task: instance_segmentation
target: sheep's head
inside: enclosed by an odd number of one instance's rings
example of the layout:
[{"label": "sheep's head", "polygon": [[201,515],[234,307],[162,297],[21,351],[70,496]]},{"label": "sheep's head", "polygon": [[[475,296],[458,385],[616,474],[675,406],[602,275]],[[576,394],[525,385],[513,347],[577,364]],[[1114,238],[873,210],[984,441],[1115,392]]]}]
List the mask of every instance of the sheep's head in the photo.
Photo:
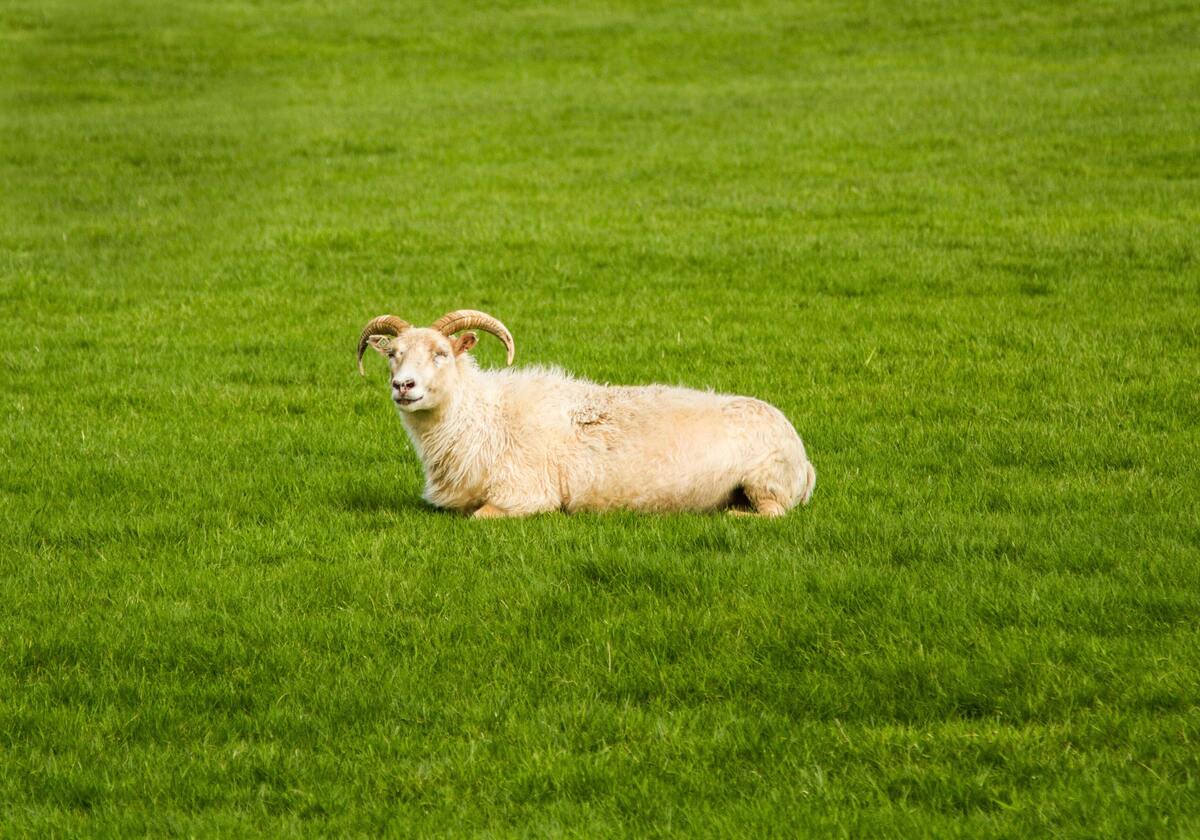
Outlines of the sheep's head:
[{"label": "sheep's head", "polygon": [[441,317],[427,328],[418,328],[395,316],[387,315],[372,319],[361,333],[357,351],[359,370],[363,374],[362,357],[367,347],[371,346],[388,360],[391,375],[392,397],[400,410],[408,412],[423,411],[435,408],[452,392],[459,378],[465,355],[477,343],[477,336],[470,332],[458,335],[462,331],[477,328],[493,334],[505,344],[508,364],[512,364],[515,347],[511,334],[501,322],[486,313],[473,310],[457,310]]}]

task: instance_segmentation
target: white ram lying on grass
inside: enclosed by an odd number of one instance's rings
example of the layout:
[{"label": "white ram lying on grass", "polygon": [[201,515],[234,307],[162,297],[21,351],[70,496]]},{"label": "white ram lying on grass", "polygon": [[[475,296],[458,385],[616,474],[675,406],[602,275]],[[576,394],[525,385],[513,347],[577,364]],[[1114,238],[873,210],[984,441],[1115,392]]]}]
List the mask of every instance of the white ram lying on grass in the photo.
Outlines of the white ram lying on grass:
[{"label": "white ram lying on grass", "polygon": [[640,387],[603,386],[547,369],[481,371],[468,353],[478,339],[466,329],[483,329],[503,341],[511,366],[515,347],[510,331],[494,317],[474,310],[459,310],[443,316],[428,328],[418,328],[392,315],[376,317],[363,329],[358,346],[359,371],[367,345],[389,360],[393,400],[426,472],[425,498],[434,505],[483,517],[520,516],[555,510],[732,511],[779,517],[796,504],[809,502],[816,475],[795,429],[778,409],[757,399],[655,385]]}]

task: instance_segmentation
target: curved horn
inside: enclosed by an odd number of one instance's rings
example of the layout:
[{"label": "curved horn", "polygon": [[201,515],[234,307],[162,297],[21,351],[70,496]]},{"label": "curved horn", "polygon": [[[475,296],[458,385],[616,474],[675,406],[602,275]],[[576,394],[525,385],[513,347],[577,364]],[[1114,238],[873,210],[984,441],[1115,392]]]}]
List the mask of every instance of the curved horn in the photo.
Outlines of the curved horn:
[{"label": "curved horn", "polygon": [[499,339],[505,346],[507,353],[506,365],[512,365],[515,351],[514,339],[508,329],[497,319],[483,312],[475,310],[457,310],[444,315],[432,324],[430,329],[437,330],[448,337],[463,330],[477,328],[490,333]]},{"label": "curved horn", "polygon": [[368,344],[368,340],[371,335],[388,335],[397,336],[411,327],[409,323],[393,315],[384,315],[372,319],[365,327],[360,335],[357,350],[357,358],[360,375],[365,375],[363,368],[362,358]]}]

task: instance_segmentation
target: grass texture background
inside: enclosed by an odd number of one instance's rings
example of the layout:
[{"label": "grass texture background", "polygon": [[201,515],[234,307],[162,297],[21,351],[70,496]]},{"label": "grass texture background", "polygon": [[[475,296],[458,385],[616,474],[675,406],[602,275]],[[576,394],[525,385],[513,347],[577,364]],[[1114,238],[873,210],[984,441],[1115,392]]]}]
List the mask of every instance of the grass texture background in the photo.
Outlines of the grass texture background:
[{"label": "grass texture background", "polygon": [[[7,0],[0,16],[0,835],[263,835],[1197,837],[1200,827],[1200,9],[1181,2],[661,3],[104,2]],[[354,373],[353,344],[367,318],[388,311],[421,323],[462,305],[492,311],[515,332],[518,362],[556,364],[599,381],[676,383],[756,395],[783,408],[803,435],[820,476],[812,506],[775,523],[706,516],[551,516],[479,523],[429,510],[420,500],[420,468],[393,413],[377,358],[365,383]],[[499,343],[482,338],[482,364],[500,364]]]}]

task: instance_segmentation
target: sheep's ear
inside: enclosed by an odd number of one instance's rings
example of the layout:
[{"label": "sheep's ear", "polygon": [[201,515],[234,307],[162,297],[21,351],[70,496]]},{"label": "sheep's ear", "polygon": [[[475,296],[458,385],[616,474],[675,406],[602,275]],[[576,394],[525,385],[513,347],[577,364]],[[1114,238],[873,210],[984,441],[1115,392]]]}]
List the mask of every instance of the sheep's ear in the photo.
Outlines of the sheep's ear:
[{"label": "sheep's ear", "polygon": [[381,354],[385,356],[391,348],[395,338],[387,335],[370,335],[367,340],[368,344]]},{"label": "sheep's ear", "polygon": [[465,332],[453,341],[453,347],[455,355],[460,355],[468,351],[474,347],[478,340],[477,334],[473,332]]}]

